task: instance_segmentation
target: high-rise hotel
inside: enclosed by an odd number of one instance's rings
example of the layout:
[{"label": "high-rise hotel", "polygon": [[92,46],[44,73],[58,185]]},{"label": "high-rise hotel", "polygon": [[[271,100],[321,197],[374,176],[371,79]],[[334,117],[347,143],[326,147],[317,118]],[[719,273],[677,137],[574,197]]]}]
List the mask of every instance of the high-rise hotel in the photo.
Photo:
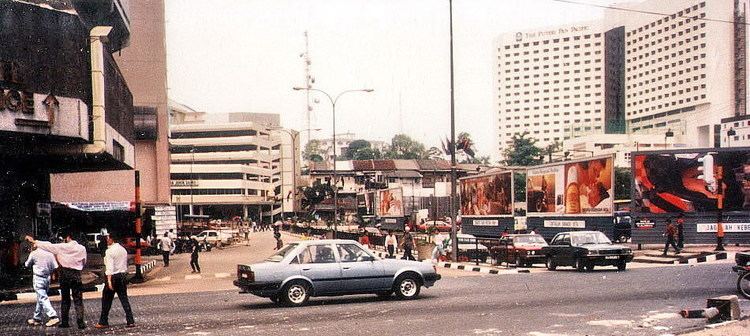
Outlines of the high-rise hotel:
[{"label": "high-rise hotel", "polygon": [[644,2],[617,6],[627,10],[607,10],[602,23],[587,23],[503,34],[497,41],[497,72],[498,142],[500,153],[508,144],[513,134],[527,132],[542,145],[591,134],[632,132],[650,134],[673,132],[677,141],[692,147],[718,147],[721,119],[746,114],[746,53],[747,45],[745,19],[747,0],[679,0],[669,1],[649,0]]}]

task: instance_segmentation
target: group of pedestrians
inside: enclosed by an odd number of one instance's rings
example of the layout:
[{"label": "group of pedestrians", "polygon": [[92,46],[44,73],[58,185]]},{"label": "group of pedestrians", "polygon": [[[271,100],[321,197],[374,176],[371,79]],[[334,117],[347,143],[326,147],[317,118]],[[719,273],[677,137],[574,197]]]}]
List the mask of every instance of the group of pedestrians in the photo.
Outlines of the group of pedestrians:
[{"label": "group of pedestrians", "polygon": [[[68,233],[64,235],[64,242],[55,244],[45,241],[36,240],[31,236],[26,236],[26,240],[31,244],[33,250],[26,262],[26,267],[32,267],[33,273],[33,284],[37,297],[36,307],[33,317],[26,322],[30,325],[37,326],[43,324],[48,327],[57,326],[61,328],[70,328],[69,312],[71,305],[71,300],[75,308],[77,326],[80,330],[86,328],[84,312],[81,275],[83,269],[87,262],[87,253],[85,248],[72,238],[72,234]],[[104,255],[104,261],[106,281],[102,294],[102,305],[99,321],[95,327],[100,329],[109,327],[108,316],[116,293],[126,314],[127,327],[135,327],[134,318],[127,294],[127,251],[119,244],[120,238],[111,234],[105,237],[99,238],[106,241],[107,248]],[[47,293],[49,289],[52,274],[58,269],[61,298],[60,317],[52,306]],[[45,314],[48,319],[45,324],[42,320]]]},{"label": "group of pedestrians", "polygon": [[[173,252],[174,254],[175,244],[171,234],[171,229],[169,232],[165,232],[159,241],[158,246],[163,258],[164,267],[169,267],[170,263],[170,256]],[[199,253],[201,249],[201,245],[195,236],[191,236],[189,243],[191,255],[190,265],[193,273],[201,273],[199,262]]]},{"label": "group of pedestrians", "polygon": [[[414,237],[411,233],[409,227],[407,226],[402,234],[400,243],[393,230],[389,230],[384,243],[388,255],[387,258],[395,258],[395,253],[399,247],[404,251],[403,255],[401,259],[410,260],[417,260],[413,255],[413,250],[416,245]],[[367,239],[368,243],[369,243],[369,238]]]},{"label": "group of pedestrians", "polygon": [[662,255],[667,255],[668,250],[671,245],[676,253],[674,254],[679,254],[684,247],[684,216],[680,213],[674,221],[670,218],[667,218],[666,222],[666,226],[664,234],[665,240],[665,246]]}]

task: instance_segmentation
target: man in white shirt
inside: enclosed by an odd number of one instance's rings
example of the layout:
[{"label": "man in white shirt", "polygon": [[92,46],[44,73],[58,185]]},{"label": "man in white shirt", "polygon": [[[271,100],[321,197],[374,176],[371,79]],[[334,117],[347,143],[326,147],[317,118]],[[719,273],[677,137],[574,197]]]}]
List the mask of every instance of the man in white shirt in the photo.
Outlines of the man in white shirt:
[{"label": "man in white shirt", "polygon": [[385,239],[385,246],[388,253],[388,258],[395,258],[395,254],[396,248],[398,244],[397,239],[392,230],[389,230],[387,235]]},{"label": "man in white shirt", "polygon": [[69,328],[69,313],[71,302],[71,292],[72,294],[72,300],[75,307],[78,329],[85,329],[86,327],[84,316],[84,310],[82,292],[81,273],[87,261],[87,254],[85,248],[72,238],[70,233],[63,234],[65,243],[54,244],[44,241],[36,241],[32,236],[26,236],[26,240],[33,244],[38,248],[49,252],[55,255],[60,266],[59,272],[60,276],[59,280],[61,295],[61,319],[60,328]]},{"label": "man in white shirt", "polygon": [[37,295],[36,307],[33,318],[28,320],[27,323],[34,326],[41,325],[43,316],[45,312],[49,320],[45,325],[49,327],[55,326],[60,322],[56,312],[52,306],[47,293],[49,289],[51,275],[58,266],[53,254],[48,252],[34,247],[25,264],[26,267],[32,267],[33,275],[33,287]]},{"label": "man in white shirt", "polygon": [[164,267],[168,267],[169,265],[169,260],[170,254],[173,248],[173,243],[171,238],[169,237],[168,232],[165,232],[162,238],[159,243],[159,247],[163,255]]},{"label": "man in white shirt", "polygon": [[133,315],[127,294],[127,288],[128,260],[126,249],[117,242],[120,239],[109,234],[106,239],[108,247],[104,258],[106,282],[102,295],[102,307],[99,322],[94,328],[100,329],[109,327],[108,318],[114,296],[116,293],[120,301],[126,316],[127,327],[135,327]]}]

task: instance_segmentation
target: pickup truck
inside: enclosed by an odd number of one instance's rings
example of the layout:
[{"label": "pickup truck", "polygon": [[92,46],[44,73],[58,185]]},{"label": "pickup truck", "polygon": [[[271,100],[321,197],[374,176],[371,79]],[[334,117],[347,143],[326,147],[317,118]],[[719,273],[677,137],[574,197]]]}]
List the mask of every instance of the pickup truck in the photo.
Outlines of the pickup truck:
[{"label": "pickup truck", "polygon": [[218,247],[218,246],[229,245],[233,236],[230,232],[226,232],[215,230],[205,230],[201,232],[196,236],[198,241],[205,241],[209,244],[211,244]]}]

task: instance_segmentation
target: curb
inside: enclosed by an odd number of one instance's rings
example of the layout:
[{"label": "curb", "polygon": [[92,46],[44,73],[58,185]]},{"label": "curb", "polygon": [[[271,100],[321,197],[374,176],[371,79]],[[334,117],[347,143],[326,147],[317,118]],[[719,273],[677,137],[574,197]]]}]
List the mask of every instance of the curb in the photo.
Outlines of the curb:
[{"label": "curb", "polygon": [[673,264],[694,264],[714,261],[721,260],[734,259],[735,252],[721,252],[712,254],[695,258],[692,258],[684,260],[674,261]]},{"label": "curb", "polygon": [[468,271],[497,275],[504,274],[509,274],[530,273],[530,270],[520,269],[522,270],[516,269],[500,270],[495,268],[482,266],[468,265],[458,263],[446,262],[440,262],[435,266],[438,267]]}]

